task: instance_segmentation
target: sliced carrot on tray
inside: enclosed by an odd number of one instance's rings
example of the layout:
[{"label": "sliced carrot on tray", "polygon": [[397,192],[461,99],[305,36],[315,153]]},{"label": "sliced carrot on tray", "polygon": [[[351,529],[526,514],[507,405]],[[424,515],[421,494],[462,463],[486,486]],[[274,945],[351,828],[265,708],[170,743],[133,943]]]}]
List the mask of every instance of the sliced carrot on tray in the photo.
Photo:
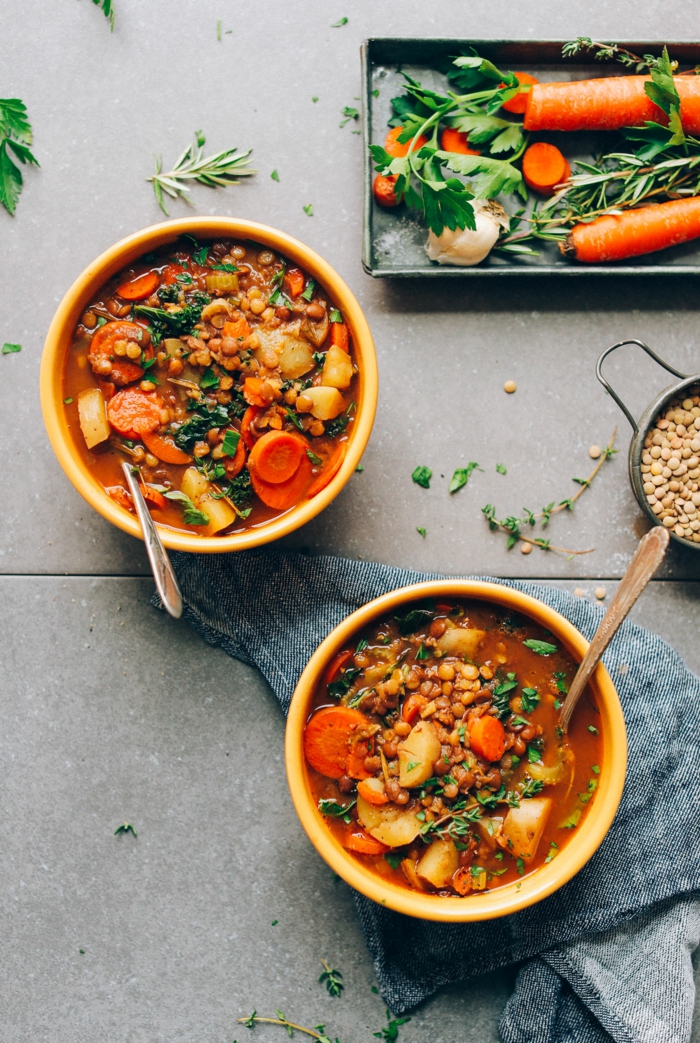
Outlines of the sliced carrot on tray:
[{"label": "sliced carrot on tray", "polygon": [[547,196],[553,195],[557,187],[567,180],[571,173],[568,162],[557,146],[544,142],[536,142],[528,147],[523,155],[522,168],[523,177],[528,187],[539,194]]},{"label": "sliced carrot on tray", "polygon": [[313,769],[330,778],[339,778],[345,773],[351,741],[358,728],[367,726],[368,720],[360,711],[342,706],[323,708],[314,713],[308,722],[304,734],[304,750],[306,759]]},{"label": "sliced carrot on tray", "polygon": [[[393,127],[387,134],[384,145],[385,151],[389,153],[392,157],[402,157],[406,156],[411,146],[411,140],[404,142],[399,142],[398,139],[404,132],[404,126]],[[429,142],[425,136],[421,135],[414,144],[412,151],[416,152]]]},{"label": "sliced carrot on tray", "polygon": [[441,138],[441,150],[450,152],[469,155],[481,155],[480,150],[470,147],[468,143],[468,135],[453,128],[446,128],[442,131]]},{"label": "sliced carrot on tray", "polygon": [[[530,92],[521,90],[513,97],[503,103],[502,108],[506,111],[513,113],[520,114],[524,113],[527,105],[528,97]],[[537,78],[525,72],[516,72],[515,76],[521,86],[531,86],[539,83]]]}]

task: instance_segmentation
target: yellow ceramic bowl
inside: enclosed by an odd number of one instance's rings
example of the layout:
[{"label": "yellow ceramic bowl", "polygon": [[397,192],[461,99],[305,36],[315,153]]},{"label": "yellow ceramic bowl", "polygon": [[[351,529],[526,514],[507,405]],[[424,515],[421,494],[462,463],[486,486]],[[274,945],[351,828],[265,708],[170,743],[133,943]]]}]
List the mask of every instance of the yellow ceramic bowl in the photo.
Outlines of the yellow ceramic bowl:
[{"label": "yellow ceramic bowl", "polygon": [[481,921],[513,913],[544,899],[571,879],[594,854],[608,831],[618,807],[625,782],[627,748],[625,724],[617,692],[606,669],[600,664],[591,683],[600,714],[603,749],[599,789],[582,825],[556,858],[524,879],[481,894],[462,897],[443,897],[412,891],[381,879],[341,846],[324,823],[311,792],[303,754],[303,731],[312,706],[313,693],[329,661],[365,625],[413,600],[428,596],[469,598],[490,602],[522,613],[550,630],[578,662],[582,659],[589,643],[570,622],[540,601],[507,587],[489,583],[456,579],[422,583],[395,590],[367,604],[347,617],[319,646],[301,676],[294,693],[287,722],[285,752],[288,780],[294,804],[305,830],[315,848],[336,873],[360,893],[398,912],[424,919],[450,922]]},{"label": "yellow ceramic bowl", "polygon": [[42,410],[50,441],[65,472],[79,493],[106,519],[133,536],[142,536],[137,519],[108,496],[78,451],[69,430],[63,405],[63,379],[64,361],[77,322],[94,294],[119,270],[162,244],[174,242],[184,233],[203,239],[226,237],[252,240],[280,253],[303,268],[328,291],[342,311],[351,331],[359,374],[359,389],[356,418],[350,437],[348,452],[340,469],[324,490],[284,514],[245,532],[219,537],[207,537],[158,526],[164,543],[170,549],[201,552],[224,552],[247,549],[272,541],[297,529],[321,512],[338,494],[354,472],[369,439],[375,414],[378,390],[378,374],[374,346],[369,326],[355,297],[334,269],[309,247],[282,232],[255,222],[223,217],[191,217],[167,222],[147,228],[120,241],[103,253],[79,276],[63,298],[48,330],[42,359],[40,381]]}]

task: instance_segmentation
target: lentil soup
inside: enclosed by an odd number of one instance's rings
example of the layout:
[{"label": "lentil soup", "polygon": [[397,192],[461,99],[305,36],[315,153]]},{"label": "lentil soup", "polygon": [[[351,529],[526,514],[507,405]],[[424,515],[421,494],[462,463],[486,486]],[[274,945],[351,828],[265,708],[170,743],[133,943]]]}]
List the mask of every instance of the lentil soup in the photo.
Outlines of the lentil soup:
[{"label": "lentil soup", "polygon": [[125,459],[139,466],[143,493],[156,522],[168,528],[208,536],[240,532],[265,523],[319,493],[341,468],[354,422],[358,378],[351,337],[343,315],[320,285],[281,255],[259,244],[225,238],[205,243],[184,235],[179,241],[148,253],[113,277],[90,302],[75,330],[64,370],[63,400],[72,437],[80,454],[107,493],[128,512],[134,510],[120,466]]},{"label": "lentil soup", "polygon": [[578,666],[570,655],[541,624],[485,602],[453,599],[414,602],[368,626],[334,657],[316,691],[304,734],[304,754],[311,791],[328,828],[346,849],[383,879],[406,888],[446,896],[482,893],[517,881],[556,857],[577,831],[596,797],[603,754],[598,712],[589,689],[580,702],[566,737],[558,727],[558,711]]}]

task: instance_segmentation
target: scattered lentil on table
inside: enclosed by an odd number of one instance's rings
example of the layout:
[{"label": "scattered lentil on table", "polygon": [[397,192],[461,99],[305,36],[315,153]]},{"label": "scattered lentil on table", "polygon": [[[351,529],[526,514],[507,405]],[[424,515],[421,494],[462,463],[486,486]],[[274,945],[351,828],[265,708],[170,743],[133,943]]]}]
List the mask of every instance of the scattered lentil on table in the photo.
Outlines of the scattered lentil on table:
[{"label": "scattered lentil on table", "polygon": [[506,393],[511,394],[515,392],[517,388],[516,382],[512,380],[509,380],[504,383],[503,388]]},{"label": "scattered lentil on table", "polygon": [[593,459],[597,459],[601,456],[602,450],[598,445],[594,444],[589,449],[589,456]]},{"label": "scattered lentil on table", "polygon": [[683,398],[677,397],[670,400],[663,412],[659,413],[653,426],[645,437],[640,466],[644,493],[651,509],[659,521],[681,538],[700,544],[700,454],[700,387],[687,388]]}]

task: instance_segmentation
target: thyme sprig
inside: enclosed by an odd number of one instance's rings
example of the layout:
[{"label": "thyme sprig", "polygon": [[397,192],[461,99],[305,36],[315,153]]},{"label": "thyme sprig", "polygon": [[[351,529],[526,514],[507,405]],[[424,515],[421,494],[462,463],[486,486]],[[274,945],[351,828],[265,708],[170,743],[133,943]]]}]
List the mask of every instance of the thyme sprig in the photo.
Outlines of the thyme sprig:
[{"label": "thyme sprig", "polygon": [[110,32],[114,32],[115,12],[112,0],[93,0],[93,4],[97,6],[101,6],[101,10],[108,19],[110,24]]},{"label": "thyme sprig", "polygon": [[[321,1043],[333,1043],[330,1038],[325,1032],[325,1025],[319,1024],[313,1029],[306,1028],[290,1021],[286,1017],[281,1011],[276,1010],[277,1017],[258,1016],[256,1009],[249,1016],[237,1019],[237,1023],[243,1024],[247,1028],[253,1029],[256,1023],[276,1024],[285,1027],[289,1036],[293,1037],[294,1031],[298,1031],[311,1037]],[[339,1043],[337,1036],[334,1043]]]},{"label": "thyme sprig", "polygon": [[572,57],[584,51],[593,51],[595,60],[614,60],[629,68],[634,68],[636,72],[641,73],[649,70],[656,60],[655,56],[649,55],[639,56],[615,43],[602,43],[587,37],[582,36],[564,44],[562,48],[562,56],[567,57]]},{"label": "thyme sprig", "polygon": [[154,192],[157,202],[165,214],[170,216],[165,204],[164,193],[174,199],[181,198],[190,204],[188,181],[195,181],[213,188],[239,183],[240,178],[253,176],[257,171],[247,166],[246,161],[253,149],[240,153],[236,148],[226,149],[206,157],[203,156],[203,147],[188,144],[179,157],[170,172],[162,173],[162,157],[156,157],[156,167],[155,174],[146,180],[153,183]]},{"label": "thyme sprig", "polygon": [[342,973],[336,969],[331,968],[325,959],[321,958],[321,962],[324,968],[323,972],[319,977],[318,982],[324,983],[330,996],[335,997],[339,997],[345,987],[342,981]]},{"label": "thyme sprig", "polygon": [[524,508],[524,517],[509,516],[503,519],[496,518],[496,508],[490,504],[485,505],[482,510],[492,532],[500,530],[508,534],[506,549],[510,550],[519,541],[530,544],[544,550],[550,550],[569,555],[580,555],[591,553],[595,548],[584,550],[571,550],[551,544],[549,539],[525,536],[521,530],[525,526],[534,527],[539,520],[544,528],[552,516],[564,510],[573,510],[574,504],[591,484],[605,462],[618,452],[614,447],[616,427],[609,442],[589,476],[584,479],[572,478],[580,487],[574,495],[559,502],[553,501],[536,513]]}]

